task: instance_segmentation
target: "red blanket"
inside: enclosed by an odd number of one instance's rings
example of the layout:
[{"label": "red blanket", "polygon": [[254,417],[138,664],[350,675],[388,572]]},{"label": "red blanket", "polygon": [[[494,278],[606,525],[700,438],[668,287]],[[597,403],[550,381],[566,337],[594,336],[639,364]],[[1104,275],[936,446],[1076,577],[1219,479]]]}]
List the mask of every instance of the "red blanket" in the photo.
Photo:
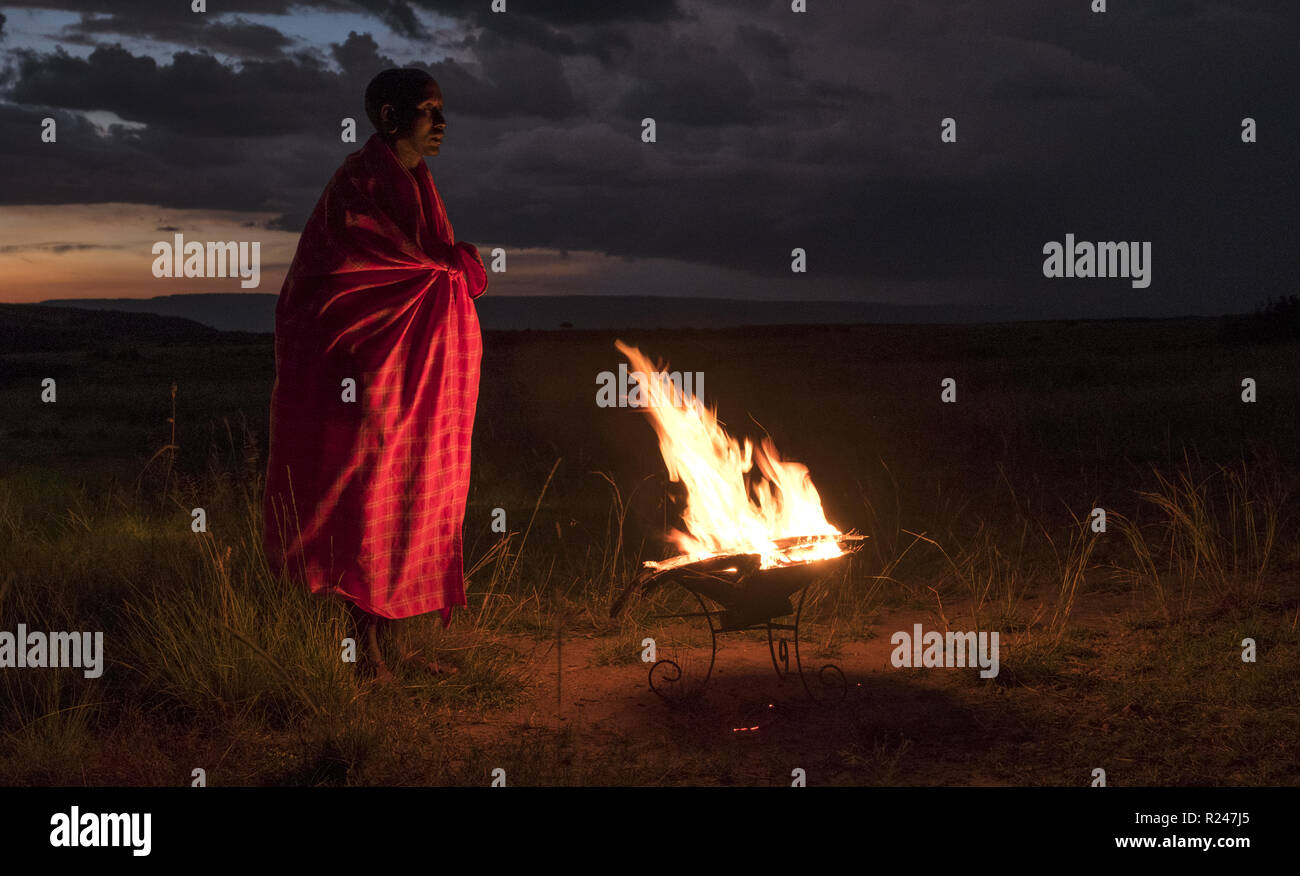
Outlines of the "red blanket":
[{"label": "red blanket", "polygon": [[[478,391],[481,339],[474,303],[487,287],[487,275],[466,244],[454,244],[453,229],[425,162],[409,172],[376,134],[359,150],[349,155],[328,184],[302,234],[276,308],[275,348],[277,375],[272,397],[269,459],[264,504],[266,555],[274,573],[284,570],[315,592],[335,593],[382,617],[400,618],[438,610],[447,625],[453,606],[465,605],[461,532],[469,484],[471,436]],[[345,400],[345,379],[355,380],[355,401]]]}]

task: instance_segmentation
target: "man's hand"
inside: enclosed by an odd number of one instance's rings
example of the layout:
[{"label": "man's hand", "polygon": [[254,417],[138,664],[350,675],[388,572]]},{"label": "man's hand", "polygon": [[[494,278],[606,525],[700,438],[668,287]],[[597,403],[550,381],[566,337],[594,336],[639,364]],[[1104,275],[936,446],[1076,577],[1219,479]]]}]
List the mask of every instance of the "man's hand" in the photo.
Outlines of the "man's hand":
[{"label": "man's hand", "polygon": [[462,271],[463,267],[458,245],[448,245],[440,241],[435,241],[433,255],[435,265],[454,273]]},{"label": "man's hand", "polygon": [[463,250],[475,260],[480,267],[486,269],[476,247],[468,242],[460,241],[455,244],[456,247]]},{"label": "man's hand", "polygon": [[[486,268],[480,256],[476,247],[472,244],[463,241],[455,243],[455,248],[460,251],[460,263],[464,270],[469,287],[471,297],[477,297],[485,291],[488,284]],[[479,267],[481,274],[468,270],[471,258]],[[478,280],[478,276],[482,276],[481,287]]]}]

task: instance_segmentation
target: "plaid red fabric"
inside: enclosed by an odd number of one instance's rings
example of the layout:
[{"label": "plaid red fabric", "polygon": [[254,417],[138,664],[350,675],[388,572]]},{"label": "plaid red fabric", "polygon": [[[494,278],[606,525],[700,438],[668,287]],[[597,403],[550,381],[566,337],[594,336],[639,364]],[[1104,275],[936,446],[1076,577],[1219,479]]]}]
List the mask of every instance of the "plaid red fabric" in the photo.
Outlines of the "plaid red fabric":
[{"label": "plaid red fabric", "polygon": [[[478,392],[481,339],[474,301],[487,287],[486,271],[462,244],[454,244],[453,229],[425,162],[409,172],[377,134],[348,156],[325,189],[302,234],[276,307],[275,349],[277,374],[272,396],[269,458],[264,505],[264,548],[273,572],[285,571],[317,593],[335,593],[380,617],[401,618],[438,610],[447,625],[453,606],[465,605],[462,529],[470,475],[471,436]],[[346,379],[355,380],[354,400],[348,400]]]}]

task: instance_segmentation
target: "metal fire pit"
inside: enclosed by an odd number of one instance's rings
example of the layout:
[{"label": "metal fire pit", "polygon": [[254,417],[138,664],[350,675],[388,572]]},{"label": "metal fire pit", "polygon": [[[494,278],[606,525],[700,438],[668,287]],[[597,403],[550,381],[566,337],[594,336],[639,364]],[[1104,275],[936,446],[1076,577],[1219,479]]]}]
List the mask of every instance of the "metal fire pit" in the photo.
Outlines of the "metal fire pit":
[{"label": "metal fire pit", "polygon": [[[834,537],[844,554],[834,558],[761,569],[758,554],[741,554],[722,556],[642,572],[616,602],[610,616],[619,614],[631,593],[674,582],[696,597],[702,611],[655,616],[659,618],[704,618],[711,635],[710,663],[699,691],[709,683],[716,659],[718,634],[765,629],[773,666],[780,681],[796,673],[806,693],[812,700],[837,702],[847,695],[847,684],[843,672],[833,663],[824,664],[817,673],[823,695],[814,694],[803,668],[800,651],[799,627],[807,588],[821,582],[840,567],[850,553],[857,550],[866,536],[851,534]],[[652,691],[664,698],[682,678],[681,666],[671,659],[660,659],[650,667],[649,681]],[[778,547],[792,552],[808,544],[826,540],[823,536],[779,540]],[[790,646],[782,634],[788,631],[793,637],[795,668],[790,668]],[[793,624],[776,621],[794,614]],[[800,593],[797,604],[792,603],[793,594]],[[720,607],[712,609],[706,600]]]}]

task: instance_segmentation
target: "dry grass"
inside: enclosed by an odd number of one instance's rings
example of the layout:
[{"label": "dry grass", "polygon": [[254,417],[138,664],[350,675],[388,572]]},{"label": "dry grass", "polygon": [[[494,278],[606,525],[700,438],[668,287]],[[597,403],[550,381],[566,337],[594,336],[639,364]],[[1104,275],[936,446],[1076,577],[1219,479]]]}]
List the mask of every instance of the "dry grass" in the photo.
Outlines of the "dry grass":
[{"label": "dry grass", "polygon": [[[999,699],[977,707],[968,767],[952,763],[947,725],[965,720],[964,710],[913,681],[884,683],[861,716],[809,719],[807,735],[790,737],[857,782],[930,782],[993,774],[1008,782],[1065,781],[1084,756],[1137,758],[1134,778],[1154,782],[1286,782],[1296,729],[1294,661],[1300,653],[1295,575],[1300,559],[1291,499],[1297,473],[1276,453],[1300,440],[1300,420],[1282,405],[1241,421],[1202,400],[1175,411],[1162,393],[1163,374],[1204,358],[1208,382],[1232,363],[1181,349],[1118,358],[1122,388],[1087,384],[1105,369],[1084,368],[1060,395],[1048,392],[1074,369],[1071,358],[1025,353],[1002,385],[1004,361],[935,339],[913,358],[864,360],[858,335],[848,331],[844,355],[824,355],[820,336],[784,340],[774,331],[762,356],[731,365],[730,346],[709,333],[680,342],[693,355],[720,349],[709,386],[738,412],[778,403],[776,443],[794,459],[807,459],[833,519],[870,536],[860,553],[806,599],[807,645],[824,653],[872,639],[894,609],[931,611],[943,627],[1004,632],[1003,674],[993,686],[972,682],[962,696],[996,687]],[[667,626],[656,613],[699,610],[686,595],[665,591],[611,623],[607,605],[645,558],[656,557],[675,511],[643,421],[592,418],[586,408],[541,404],[525,419],[508,399],[476,424],[476,484],[466,528],[469,609],[450,630],[427,618],[412,623],[399,644],[424,646],[460,665],[461,674],[437,681],[402,675],[389,691],[372,690],[339,659],[348,624],[341,608],[271,576],[261,552],[262,464],[253,425],[233,413],[196,426],[221,381],[208,388],[190,378],[169,398],[170,377],[147,400],[113,382],[86,423],[147,453],[119,466],[96,458],[67,421],[40,410],[5,439],[32,461],[0,475],[0,629],[104,630],[107,667],[98,681],[74,672],[0,672],[0,783],[183,783],[194,765],[208,765],[229,784],[479,783],[492,763],[513,758],[512,783],[652,783],[754,778],[753,754],[702,740],[679,754],[652,734],[583,753],[580,736],[534,731],[485,743],[468,737],[458,710],[485,716],[528,699],[533,679],[511,643],[522,637],[539,648],[578,632],[604,637],[594,651],[596,666],[631,667],[644,635],[694,660],[709,637],[698,625]],[[957,367],[987,393],[970,412],[921,413],[909,392],[863,398],[860,386],[905,385],[917,372]],[[606,354],[519,340],[504,359],[521,386],[544,367],[585,376]],[[771,374],[796,373],[816,354],[827,362],[808,392],[773,397]],[[1123,597],[1130,613],[1098,630],[1086,606],[1097,597]],[[1258,372],[1294,373],[1295,355],[1280,349],[1258,352]],[[525,524],[503,534],[486,530],[483,511],[501,504]],[[1260,641],[1261,663],[1243,667],[1234,649],[1248,635]],[[1181,423],[1205,457],[1165,439]],[[191,532],[190,508],[206,509],[210,532]],[[1107,508],[1108,532],[1093,532],[1089,510]],[[1231,432],[1269,438],[1258,454]],[[1111,410],[1105,423],[1088,425],[1080,411]],[[42,448],[61,439],[67,451],[55,461]],[[1024,727],[1040,728],[1050,743],[1023,739]],[[226,391],[248,405],[244,384]]]}]

